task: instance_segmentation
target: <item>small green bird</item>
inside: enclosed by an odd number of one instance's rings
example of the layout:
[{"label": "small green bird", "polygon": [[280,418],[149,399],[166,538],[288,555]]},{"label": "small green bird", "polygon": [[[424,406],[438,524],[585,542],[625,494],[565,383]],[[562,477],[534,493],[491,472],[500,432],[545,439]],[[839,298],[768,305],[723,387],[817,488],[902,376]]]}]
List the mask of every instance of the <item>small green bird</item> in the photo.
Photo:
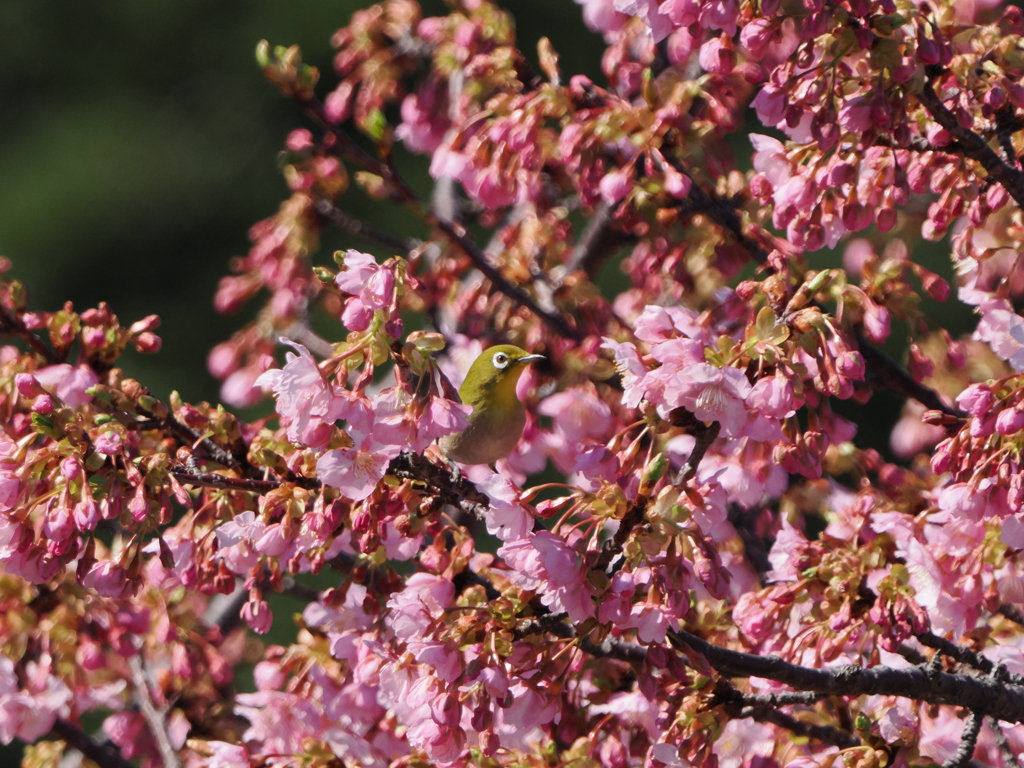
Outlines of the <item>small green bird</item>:
[{"label": "small green bird", "polygon": [[448,459],[465,464],[494,464],[497,460],[506,456],[514,449],[522,434],[526,421],[525,409],[515,394],[517,383],[528,361],[544,359],[543,355],[531,354],[513,345],[497,345],[486,350],[474,361],[459,391],[461,402],[474,408],[468,417],[468,427],[460,432],[442,437],[437,443]]}]

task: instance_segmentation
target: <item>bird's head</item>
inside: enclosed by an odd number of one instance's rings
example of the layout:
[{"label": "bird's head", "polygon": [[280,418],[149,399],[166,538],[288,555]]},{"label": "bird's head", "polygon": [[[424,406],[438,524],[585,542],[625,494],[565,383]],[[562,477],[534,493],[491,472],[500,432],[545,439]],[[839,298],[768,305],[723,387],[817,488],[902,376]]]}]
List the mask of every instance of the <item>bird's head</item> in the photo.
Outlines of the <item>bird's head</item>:
[{"label": "bird's head", "polygon": [[531,354],[516,346],[507,344],[494,346],[485,350],[472,364],[458,393],[463,403],[477,408],[481,405],[503,407],[514,406],[517,401],[515,391],[518,380],[526,365],[531,361],[544,359],[543,355]]}]

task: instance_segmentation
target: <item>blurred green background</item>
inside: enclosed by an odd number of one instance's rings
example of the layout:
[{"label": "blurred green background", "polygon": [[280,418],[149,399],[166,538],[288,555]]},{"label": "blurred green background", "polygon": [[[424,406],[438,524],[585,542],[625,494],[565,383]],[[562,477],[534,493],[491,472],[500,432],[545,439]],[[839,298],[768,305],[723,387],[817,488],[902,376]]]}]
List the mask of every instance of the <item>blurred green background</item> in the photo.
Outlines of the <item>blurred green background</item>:
[{"label": "blurred green background", "polygon": [[[248,251],[247,229],[272,213],[289,193],[277,168],[277,155],[289,130],[308,124],[301,112],[265,81],[254,60],[255,43],[266,37],[272,44],[301,44],[305,59],[322,69],[321,94],[334,86],[329,37],[366,3],[353,0],[180,0],[56,2],[52,0],[2,0],[0,10],[0,254],[13,260],[13,275],[25,281],[33,309],[54,310],[70,299],[81,310],[107,300],[125,325],[153,312],[162,317],[163,350],[156,356],[126,355],[122,366],[163,398],[177,388],[186,400],[217,399],[218,384],[205,369],[206,352],[244,322],[246,317],[222,317],[213,312],[212,296],[232,257]],[[569,0],[514,0],[503,4],[515,13],[525,50],[533,57],[539,35],[550,36],[568,72],[598,76],[602,41],[583,27],[578,6]],[[347,207],[385,228],[397,213],[389,204],[360,205],[358,192],[348,196]],[[423,159],[406,157],[412,179],[427,182]],[[368,248],[366,243],[339,237],[331,238],[330,246]],[[443,1],[423,2],[425,14],[444,13]]]}]

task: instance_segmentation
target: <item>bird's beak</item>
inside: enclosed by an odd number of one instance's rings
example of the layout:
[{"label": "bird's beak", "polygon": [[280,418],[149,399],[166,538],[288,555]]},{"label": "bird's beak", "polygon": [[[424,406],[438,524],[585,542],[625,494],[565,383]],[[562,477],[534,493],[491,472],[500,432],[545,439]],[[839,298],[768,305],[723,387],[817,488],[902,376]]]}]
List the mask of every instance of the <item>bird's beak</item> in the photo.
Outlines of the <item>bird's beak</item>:
[{"label": "bird's beak", "polygon": [[545,356],[537,354],[528,354],[518,359],[517,363],[525,363],[536,360],[544,360],[547,358]]}]

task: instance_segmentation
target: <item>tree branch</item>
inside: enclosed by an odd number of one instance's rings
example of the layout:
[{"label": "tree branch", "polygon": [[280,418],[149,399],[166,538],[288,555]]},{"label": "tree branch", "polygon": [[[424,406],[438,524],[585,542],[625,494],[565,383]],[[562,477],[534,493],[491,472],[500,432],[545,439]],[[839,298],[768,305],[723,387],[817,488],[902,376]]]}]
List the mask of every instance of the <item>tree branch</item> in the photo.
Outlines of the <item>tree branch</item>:
[{"label": "tree branch", "polygon": [[138,704],[141,712],[154,738],[161,756],[164,768],[181,768],[182,764],[178,755],[170,743],[166,725],[165,713],[157,711],[151,699],[149,685],[142,664],[141,648],[138,652],[127,659]]},{"label": "tree branch", "polygon": [[29,330],[11,308],[7,306],[4,302],[0,301],[0,333],[10,334],[22,339],[28,345],[30,349],[44,359],[48,365],[58,364],[64,362],[63,358],[43,343],[41,339]]},{"label": "tree branch", "polygon": [[449,504],[478,519],[484,519],[490,507],[490,499],[470,481],[461,475],[456,480],[447,468],[436,465],[421,454],[402,452],[399,456],[392,460],[387,473],[399,478],[422,482],[428,485],[436,494],[443,503]]},{"label": "tree branch", "polygon": [[[647,658],[647,650],[642,646],[615,640],[607,636],[600,644],[596,644],[587,637],[581,637],[578,644],[582,651],[596,658],[610,658],[633,664],[640,664]],[[549,614],[529,621],[516,628],[515,637],[519,639],[538,633],[548,632],[562,639],[573,639],[578,637],[574,628],[565,622],[566,614]]]},{"label": "tree branch", "polygon": [[991,674],[1019,686],[1024,686],[1024,676],[1010,672],[1000,665],[998,666],[989,659],[965,647],[957,645],[947,639],[936,635],[930,632],[915,635],[919,642],[928,647],[935,649],[940,653],[957,661],[987,674]]},{"label": "tree branch", "polygon": [[383,179],[391,197],[397,202],[408,204],[415,213],[428,224],[436,227],[445,234],[449,241],[470,258],[473,263],[491,282],[494,288],[519,305],[525,307],[548,325],[554,332],[566,338],[580,340],[584,336],[561,315],[545,312],[529,294],[503,277],[461,225],[445,217],[437,210],[431,208],[396,171],[393,167],[372,156],[356,144],[346,132],[326,118],[322,102],[317,97],[297,100],[312,118],[339,141],[336,150],[340,155],[357,163]]},{"label": "tree branch", "polygon": [[935,121],[945,129],[960,145],[964,155],[976,161],[983,167],[990,177],[1002,185],[1021,208],[1024,208],[1024,173],[1007,165],[979,134],[961,125],[954,114],[944,104],[934,89],[931,80],[944,74],[945,70],[936,64],[926,68],[926,77],[923,88],[918,97]]},{"label": "tree branch", "polygon": [[584,271],[590,279],[594,278],[606,260],[621,246],[631,240],[627,235],[610,228],[614,207],[603,200],[596,205],[593,213],[584,228],[565,265],[566,274],[579,270]]},{"label": "tree branch", "polygon": [[844,749],[861,746],[863,742],[855,736],[833,727],[822,725],[817,725],[799,720],[793,716],[770,707],[762,706],[748,706],[738,707],[729,705],[725,709],[732,717],[749,718],[759,722],[766,722],[789,731],[798,736],[810,738]]},{"label": "tree branch", "polygon": [[965,768],[971,759],[975,750],[983,719],[983,718],[973,711],[968,714],[957,751],[954,756],[943,764],[943,768]]},{"label": "tree branch", "polygon": [[[180,482],[196,487],[205,487],[239,491],[246,491],[263,495],[281,486],[282,480],[262,480],[247,478],[236,478],[208,472],[200,472],[179,464],[172,467],[171,472]],[[314,481],[319,487],[319,481]]]},{"label": "tree branch", "polygon": [[422,245],[422,241],[416,238],[390,234],[376,229],[357,218],[343,211],[327,199],[321,199],[315,204],[314,209],[317,215],[332,226],[340,228],[352,235],[372,241],[406,254]]},{"label": "tree branch", "polygon": [[496,289],[521,306],[526,308],[542,320],[559,335],[571,339],[580,340],[585,336],[561,315],[548,312],[541,308],[533,298],[520,288],[504,278],[498,270],[489,261],[481,249],[466,233],[465,229],[460,225],[442,218],[436,214],[432,214],[433,223],[445,234],[451,242],[459,248],[488,279]]},{"label": "tree branch", "polygon": [[1004,763],[1007,768],[1021,768],[1021,765],[1009,742],[1005,733],[999,723],[995,718],[989,718],[989,725]]},{"label": "tree branch", "polygon": [[946,704],[964,707],[981,715],[991,715],[1008,722],[1024,722],[1024,688],[1010,683],[1000,683],[990,677],[981,678],[960,674],[945,673],[926,665],[897,670],[882,666],[865,669],[857,664],[825,669],[798,666],[775,656],[764,657],[723,648],[707,642],[687,632],[670,630],[669,637],[675,646],[684,645],[705,656],[711,666],[726,677],[763,677],[783,683],[801,691],[814,691],[831,695],[854,696],[875,694],[906,697],[934,704]]},{"label": "tree branch", "polygon": [[102,768],[137,768],[134,764],[123,757],[119,751],[109,743],[100,744],[77,727],[66,720],[57,718],[51,732],[57,736],[88,759]]},{"label": "tree branch", "polygon": [[925,408],[940,411],[950,416],[959,417],[964,414],[944,403],[937,392],[916,381],[890,357],[858,335],[858,346],[864,359],[866,369],[875,379],[874,386],[894,390],[921,403]]}]

